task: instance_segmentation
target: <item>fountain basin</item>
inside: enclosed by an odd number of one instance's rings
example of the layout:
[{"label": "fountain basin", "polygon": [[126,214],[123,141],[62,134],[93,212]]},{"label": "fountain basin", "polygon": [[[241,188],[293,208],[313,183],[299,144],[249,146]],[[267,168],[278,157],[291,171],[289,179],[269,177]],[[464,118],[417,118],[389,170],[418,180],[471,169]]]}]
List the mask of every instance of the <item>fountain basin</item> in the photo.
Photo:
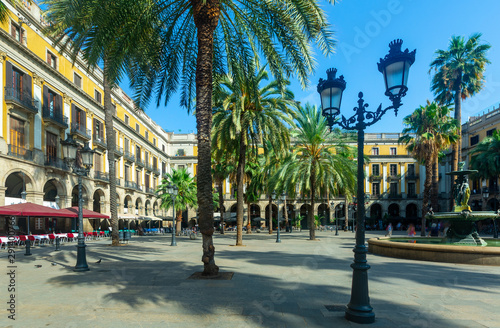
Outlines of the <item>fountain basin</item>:
[{"label": "fountain basin", "polygon": [[[401,240],[405,238],[397,238],[380,237],[368,239],[368,251],[374,254],[397,258],[438,262],[470,264],[477,265],[487,265],[500,266],[500,247],[465,246],[459,245],[449,245],[440,243],[443,238],[429,238],[407,237],[408,243],[394,241],[394,239]],[[427,241],[435,242],[435,244],[428,244],[418,243],[418,241]],[[498,239],[492,240],[487,238],[487,242],[490,241],[500,242]]]}]

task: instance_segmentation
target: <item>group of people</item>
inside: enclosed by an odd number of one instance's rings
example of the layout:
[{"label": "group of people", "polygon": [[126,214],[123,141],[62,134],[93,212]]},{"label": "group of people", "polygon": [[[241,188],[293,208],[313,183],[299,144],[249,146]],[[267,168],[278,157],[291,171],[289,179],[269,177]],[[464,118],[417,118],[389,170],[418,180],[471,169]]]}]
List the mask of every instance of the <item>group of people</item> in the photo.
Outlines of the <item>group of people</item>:
[{"label": "group of people", "polygon": [[[433,237],[446,236],[447,231],[449,227],[448,223],[434,222],[426,229],[426,237]],[[407,231],[408,236],[413,237],[411,236],[416,236],[417,229],[414,224],[410,223],[406,231]],[[390,222],[386,228],[386,237],[391,237],[393,232],[394,228]],[[397,230],[402,230],[402,226],[399,222],[396,227]]]}]

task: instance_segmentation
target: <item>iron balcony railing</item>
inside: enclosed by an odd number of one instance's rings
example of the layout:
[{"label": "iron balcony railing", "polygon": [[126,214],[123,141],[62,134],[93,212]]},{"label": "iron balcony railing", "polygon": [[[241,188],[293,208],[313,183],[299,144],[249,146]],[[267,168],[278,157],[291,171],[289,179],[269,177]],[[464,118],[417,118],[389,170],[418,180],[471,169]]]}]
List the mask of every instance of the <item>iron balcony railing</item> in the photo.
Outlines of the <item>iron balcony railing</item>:
[{"label": "iron balcony railing", "polygon": [[99,136],[94,133],[93,136],[93,143],[104,148],[108,147],[107,146],[106,142],[104,137]]},{"label": "iron balcony railing", "polygon": [[44,161],[45,166],[48,166],[56,168],[67,171],[69,171],[69,167],[68,166],[62,159],[56,157],[50,156],[45,156],[45,163]]},{"label": "iron balcony railing", "polygon": [[115,154],[119,156],[123,156],[123,147],[117,146],[115,146]]},{"label": "iron balcony railing", "polygon": [[137,189],[137,183],[132,181],[125,181],[125,188],[133,189]]},{"label": "iron balcony railing", "polygon": [[160,175],[160,172],[158,168],[153,166],[152,170],[153,174],[158,175]]},{"label": "iron balcony railing", "polygon": [[99,171],[95,171],[94,174],[94,178],[99,180],[108,181],[109,183],[109,173]]},{"label": "iron balcony railing", "polygon": [[5,90],[5,94],[4,98],[6,102],[13,102],[34,113],[38,113],[38,101],[33,98],[31,94],[22,91],[14,87],[10,86],[7,86],[3,89]]},{"label": "iron balcony railing", "polygon": [[412,173],[408,173],[406,176],[406,179],[409,180],[415,180],[419,179],[419,174]]},{"label": "iron balcony railing", "polygon": [[91,138],[91,131],[83,126],[82,126],[77,123],[71,123],[71,131],[72,135],[74,133],[78,134],[83,137],[90,140]]},{"label": "iron balcony railing", "polygon": [[145,165],[145,164],[140,158],[136,158],[136,165],[139,166],[144,167]]},{"label": "iron balcony railing", "polygon": [[8,155],[11,156],[26,160],[33,160],[33,155],[32,151],[23,147],[21,147],[9,144],[8,147]]},{"label": "iron balcony railing", "polygon": [[147,164],[147,163],[143,166],[147,169],[145,170],[152,171],[153,171],[153,168],[151,164]]},{"label": "iron balcony railing", "polygon": [[116,178],[116,184],[117,186],[121,186],[121,179]]},{"label": "iron balcony railing", "polygon": [[49,120],[65,128],[69,127],[68,126],[68,118],[64,116],[61,112],[57,112],[52,109],[52,111],[49,107],[45,106],[44,106],[42,111],[42,115],[45,120]]},{"label": "iron balcony railing", "polygon": [[146,193],[153,194],[155,194],[155,189],[148,187],[146,189]]},{"label": "iron balcony railing", "polygon": [[125,159],[131,162],[134,162],[135,161],[135,157],[131,152],[127,151],[125,151],[123,156],[124,156]]}]

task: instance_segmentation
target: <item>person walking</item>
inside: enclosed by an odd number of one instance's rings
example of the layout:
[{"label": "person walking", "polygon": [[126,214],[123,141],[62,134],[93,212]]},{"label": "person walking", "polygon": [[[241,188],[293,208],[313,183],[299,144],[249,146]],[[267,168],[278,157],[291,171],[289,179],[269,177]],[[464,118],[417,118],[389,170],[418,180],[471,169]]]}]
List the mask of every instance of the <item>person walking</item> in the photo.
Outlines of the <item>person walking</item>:
[{"label": "person walking", "polygon": [[392,223],[389,223],[389,224],[386,229],[387,232],[385,236],[387,237],[391,237],[392,235],[393,228]]}]

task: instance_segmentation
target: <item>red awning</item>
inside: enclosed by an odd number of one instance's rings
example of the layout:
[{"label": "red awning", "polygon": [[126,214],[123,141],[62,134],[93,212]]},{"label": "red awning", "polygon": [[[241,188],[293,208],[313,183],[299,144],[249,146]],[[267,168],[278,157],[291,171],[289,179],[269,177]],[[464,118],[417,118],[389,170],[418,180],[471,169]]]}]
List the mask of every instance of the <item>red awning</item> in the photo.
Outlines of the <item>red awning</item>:
[{"label": "red awning", "polygon": [[28,202],[25,203],[15,204],[14,205],[0,206],[0,215],[5,216],[35,217],[65,217],[69,218],[78,217],[74,213],[65,209],[54,209],[49,207]]},{"label": "red awning", "polygon": [[[108,219],[109,217],[110,216],[101,213],[85,209],[83,209],[83,218],[97,218]],[[76,207],[71,207],[64,209],[71,212],[78,216],[78,207],[74,206]]]}]

